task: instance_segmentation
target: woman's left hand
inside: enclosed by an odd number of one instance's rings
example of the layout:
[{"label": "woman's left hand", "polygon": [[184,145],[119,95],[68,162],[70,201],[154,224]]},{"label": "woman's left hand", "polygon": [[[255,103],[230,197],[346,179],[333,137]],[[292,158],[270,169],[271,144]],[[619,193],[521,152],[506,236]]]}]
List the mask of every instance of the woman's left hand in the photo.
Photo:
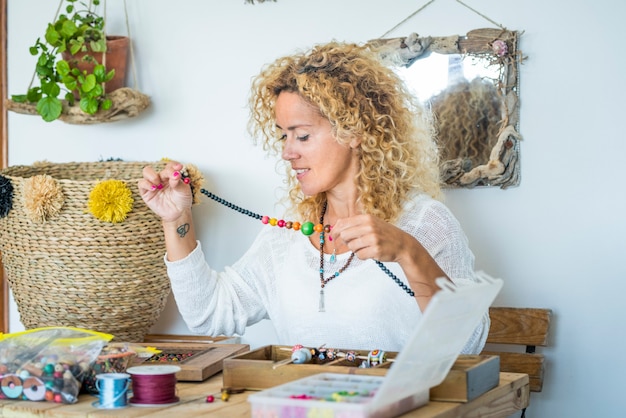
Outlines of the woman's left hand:
[{"label": "woman's left hand", "polygon": [[371,215],[363,214],[339,219],[333,227],[330,234],[331,239],[338,245],[344,245],[360,259],[374,259],[383,262],[400,262],[403,256],[412,245],[417,244],[417,240],[401,229],[381,219]]}]

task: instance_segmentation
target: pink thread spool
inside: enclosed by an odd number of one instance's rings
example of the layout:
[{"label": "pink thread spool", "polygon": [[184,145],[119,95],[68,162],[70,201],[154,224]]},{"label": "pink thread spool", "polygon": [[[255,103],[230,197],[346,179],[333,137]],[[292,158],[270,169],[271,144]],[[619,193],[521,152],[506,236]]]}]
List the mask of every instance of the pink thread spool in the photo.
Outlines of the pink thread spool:
[{"label": "pink thread spool", "polygon": [[162,406],[175,404],[179,402],[179,398],[176,395],[176,373],[180,371],[180,367],[171,365],[157,365],[153,366],[139,366],[128,368],[127,373],[131,374],[133,396],[130,400],[130,404],[134,406]]}]

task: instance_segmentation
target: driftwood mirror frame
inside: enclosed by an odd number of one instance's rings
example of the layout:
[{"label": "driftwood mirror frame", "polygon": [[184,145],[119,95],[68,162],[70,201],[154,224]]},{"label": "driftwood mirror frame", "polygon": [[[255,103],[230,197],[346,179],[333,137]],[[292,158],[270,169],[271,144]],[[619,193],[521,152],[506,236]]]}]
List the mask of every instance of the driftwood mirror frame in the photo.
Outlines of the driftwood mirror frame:
[{"label": "driftwood mirror frame", "polygon": [[502,29],[483,28],[470,31],[464,36],[455,35],[442,37],[421,37],[415,33],[405,37],[372,40],[367,43],[381,50],[381,55],[393,65],[409,67],[416,61],[427,57],[432,53],[460,55],[463,60],[474,59],[486,60],[490,66],[498,66],[498,78],[493,80],[501,104],[500,111],[501,119],[498,123],[496,138],[490,138],[490,142],[494,144],[488,156],[488,161],[470,167],[463,158],[448,159],[441,162],[441,176],[444,187],[471,188],[478,186],[496,186],[504,189],[511,186],[518,186],[520,181],[519,144],[521,138],[519,131],[519,66],[522,58],[518,48],[519,32]]}]

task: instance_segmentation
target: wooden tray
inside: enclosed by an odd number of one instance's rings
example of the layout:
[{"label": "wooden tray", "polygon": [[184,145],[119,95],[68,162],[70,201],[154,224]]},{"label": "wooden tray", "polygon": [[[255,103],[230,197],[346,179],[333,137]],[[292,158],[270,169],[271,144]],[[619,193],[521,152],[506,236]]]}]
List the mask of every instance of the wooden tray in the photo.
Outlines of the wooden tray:
[{"label": "wooden tray", "polygon": [[[253,390],[261,390],[319,373],[332,373],[385,376],[397,356],[397,352],[387,352],[388,361],[377,366],[369,368],[362,368],[358,367],[362,359],[352,363],[342,358],[322,364],[315,363],[315,359],[310,364],[280,364],[291,357],[291,346],[269,345],[224,359],[223,366],[223,386],[231,388]],[[499,379],[499,356],[478,356],[460,355],[443,382],[439,385],[431,389],[431,400],[466,402],[498,385]],[[367,357],[368,351],[354,350],[360,357]],[[349,350],[339,349],[343,353]]]},{"label": "wooden tray", "polygon": [[180,372],[176,373],[177,380],[182,381],[204,381],[209,377],[221,371],[223,367],[223,362],[226,358],[249,351],[250,347],[246,344],[232,344],[197,342],[162,342],[155,341],[141,343],[141,345],[154,347],[162,352],[148,359],[137,359],[131,366],[150,365],[175,365],[181,368]]}]

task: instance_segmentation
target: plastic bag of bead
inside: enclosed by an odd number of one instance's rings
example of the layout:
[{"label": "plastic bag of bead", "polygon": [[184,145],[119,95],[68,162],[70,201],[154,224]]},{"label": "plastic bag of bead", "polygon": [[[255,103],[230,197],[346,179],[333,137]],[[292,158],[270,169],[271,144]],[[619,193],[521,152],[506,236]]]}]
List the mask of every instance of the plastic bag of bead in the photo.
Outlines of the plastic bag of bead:
[{"label": "plastic bag of bead", "polygon": [[99,391],[96,385],[97,380],[96,375],[104,373],[125,373],[128,366],[139,364],[153,355],[162,352],[153,347],[146,347],[141,345],[130,343],[108,343],[101,351],[91,368],[87,373],[83,381],[81,392],[97,395]]},{"label": "plastic bag of bead", "polygon": [[0,399],[43,401],[68,404],[77,402],[83,380],[103,348],[114,337],[112,335],[74,327],[43,327],[15,333],[0,335]]}]

